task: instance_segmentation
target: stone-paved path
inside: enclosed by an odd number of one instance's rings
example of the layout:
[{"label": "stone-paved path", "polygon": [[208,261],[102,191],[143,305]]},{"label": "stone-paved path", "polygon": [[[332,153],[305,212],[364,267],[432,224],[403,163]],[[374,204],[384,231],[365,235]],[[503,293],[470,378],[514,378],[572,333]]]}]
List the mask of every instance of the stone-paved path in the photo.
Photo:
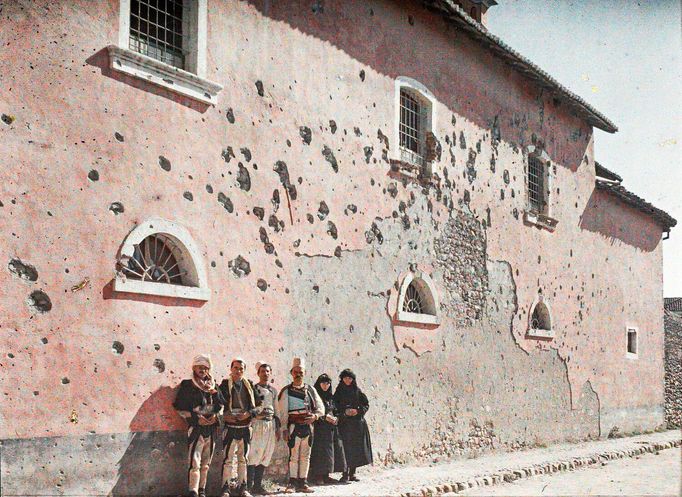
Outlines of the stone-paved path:
[{"label": "stone-paved path", "polygon": [[560,444],[549,447],[516,452],[491,454],[472,459],[466,459],[422,466],[407,466],[372,471],[362,467],[357,473],[361,481],[350,485],[316,487],[313,496],[406,496],[434,495],[453,492],[462,493],[480,487],[499,484],[504,480],[519,480],[536,474],[559,472],[601,464],[602,461],[613,460],[657,451],[654,447],[679,446],[681,438],[679,429],[664,432],[625,438],[569,444]]}]

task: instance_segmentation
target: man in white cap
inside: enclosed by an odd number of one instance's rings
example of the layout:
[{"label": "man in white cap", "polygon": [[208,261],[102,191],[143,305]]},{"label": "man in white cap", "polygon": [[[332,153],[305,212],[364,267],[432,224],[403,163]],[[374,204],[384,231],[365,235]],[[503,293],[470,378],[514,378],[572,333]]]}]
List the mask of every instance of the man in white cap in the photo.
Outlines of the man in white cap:
[{"label": "man in white cap", "polygon": [[310,455],[312,443],[312,424],[318,419],[324,415],[324,405],[316,390],[311,386],[304,383],[305,364],[302,358],[294,358],[291,370],[293,381],[281,390],[278,397],[278,411],[282,425],[281,429],[282,435],[289,448],[289,484],[284,492],[291,493],[295,491],[309,493],[314,491],[307,485],[307,478],[310,462]]},{"label": "man in white cap", "polygon": [[188,436],[188,484],[190,497],[206,497],[205,491],[208,471],[214,451],[218,425],[218,416],[222,409],[222,400],[210,372],[212,365],[210,356],[201,354],[194,357],[192,364],[192,379],[182,380],[173,405],[178,412],[189,423]]},{"label": "man in white cap", "polygon": [[231,492],[230,486],[234,471],[233,459],[236,454],[237,462],[237,481],[234,493],[242,497],[250,497],[247,487],[247,468],[251,437],[251,419],[257,414],[253,386],[249,380],[243,378],[245,366],[245,361],[237,356],[230,363],[230,376],[222,381],[219,388],[225,407],[223,437],[224,456],[222,472],[222,486],[223,497],[228,497]]},{"label": "man in white cap", "polygon": [[249,490],[255,495],[267,493],[262,485],[263,476],[265,469],[270,463],[275,448],[276,442],[279,438],[280,421],[276,412],[276,404],[277,392],[271,384],[272,369],[270,365],[264,362],[257,362],[256,369],[260,381],[254,385],[254,390],[258,412],[252,422],[252,436],[247,473]]}]

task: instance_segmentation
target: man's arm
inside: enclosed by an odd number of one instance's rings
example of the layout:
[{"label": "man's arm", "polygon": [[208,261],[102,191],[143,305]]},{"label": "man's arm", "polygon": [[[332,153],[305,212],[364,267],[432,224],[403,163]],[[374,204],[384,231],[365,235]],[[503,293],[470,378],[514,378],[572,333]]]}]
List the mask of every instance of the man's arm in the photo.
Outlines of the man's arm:
[{"label": "man's arm", "polygon": [[280,392],[277,398],[276,409],[277,415],[280,421],[280,428],[283,434],[288,435],[288,396],[286,393],[286,386]]},{"label": "man's arm", "polygon": [[316,389],[312,387],[309,387],[309,390],[314,399],[315,405],[316,407],[312,414],[316,415],[316,418],[319,419],[323,417],[325,413],[324,410],[324,404]]}]

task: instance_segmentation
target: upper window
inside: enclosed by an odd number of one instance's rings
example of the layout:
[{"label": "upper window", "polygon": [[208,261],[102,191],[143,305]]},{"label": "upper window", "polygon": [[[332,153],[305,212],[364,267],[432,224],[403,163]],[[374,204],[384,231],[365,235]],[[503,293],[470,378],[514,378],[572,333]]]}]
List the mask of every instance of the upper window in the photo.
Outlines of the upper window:
[{"label": "upper window", "polygon": [[401,168],[403,172],[412,173],[417,176],[430,175],[429,164],[433,154],[429,151],[429,143],[428,138],[432,131],[434,119],[434,97],[424,86],[411,78],[399,77],[396,81],[396,106],[397,110],[395,139],[398,145],[398,153],[394,156],[394,160]]},{"label": "upper window", "polygon": [[206,79],[207,15],[207,0],[120,0],[119,30],[118,45],[108,47],[113,69],[207,104],[216,105],[217,95],[223,86]]},{"label": "upper window", "polygon": [[554,338],[554,331],[552,325],[551,311],[548,303],[540,294],[536,299],[531,307],[527,334],[529,337],[542,338]]},{"label": "upper window", "polygon": [[397,317],[399,321],[423,324],[439,324],[438,307],[439,309],[438,297],[431,279],[424,272],[418,272],[414,273],[410,272],[403,280],[400,289],[398,301],[398,310]]},{"label": "upper window", "polygon": [[544,214],[547,209],[547,191],[546,186],[547,182],[546,165],[539,157],[532,155],[528,159],[528,172],[527,176],[528,196],[529,208],[533,211]]},{"label": "upper window", "polygon": [[626,329],[626,357],[635,358],[638,354],[638,332],[637,328],[630,327]]},{"label": "upper window", "polygon": [[183,47],[183,0],[131,0],[130,11],[129,44],[130,49],[179,68],[185,69],[185,59]]},{"label": "upper window", "polygon": [[210,293],[207,284],[207,279],[197,246],[188,231],[178,224],[159,218],[154,218],[146,221],[134,229],[127,237],[120,251],[114,289],[121,292],[182,298],[194,300],[208,300]]}]

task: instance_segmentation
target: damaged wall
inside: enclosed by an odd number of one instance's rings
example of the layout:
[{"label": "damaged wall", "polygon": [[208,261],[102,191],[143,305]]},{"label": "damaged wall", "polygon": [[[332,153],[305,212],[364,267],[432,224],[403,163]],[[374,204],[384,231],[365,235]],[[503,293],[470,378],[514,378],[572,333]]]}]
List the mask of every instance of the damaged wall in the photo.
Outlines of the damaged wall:
[{"label": "damaged wall", "polygon": [[[2,36],[10,47],[0,55],[0,70],[9,90],[0,96],[2,114],[0,149],[5,160],[0,187],[0,222],[7,241],[0,248],[0,333],[3,404],[0,412],[3,488],[10,493],[175,493],[183,488],[182,454],[183,421],[170,408],[174,388],[188,373],[192,350],[212,353],[218,378],[227,374],[229,358],[241,354],[251,366],[262,357],[274,362],[277,387],[284,385],[292,356],[307,357],[310,377],[352,366],[370,399],[369,421],[379,462],[408,461],[606,435],[616,424],[623,431],[651,428],[663,420],[661,245],[613,232],[654,233],[657,228],[647,218],[612,201],[595,198],[592,128],[470,39],[418,5],[387,1],[320,3],[324,8],[311,9],[308,2],[209,2],[209,78],[224,85],[217,107],[203,106],[152,85],[110,71],[105,47],[118,39],[118,2],[112,0],[93,10],[90,2],[14,2],[3,7]],[[156,215],[187,227],[197,244],[211,294],[208,302],[120,293],[112,289],[117,254],[130,230]],[[432,91],[436,97],[434,133],[440,147],[429,185],[416,182],[391,169],[388,159],[394,157],[394,83],[397,76],[413,77]],[[559,224],[553,233],[524,224],[525,193],[524,170],[528,146],[542,144],[555,165],[551,205]],[[441,297],[440,326],[408,326],[395,320],[398,284],[411,269],[428,273]],[[550,301],[556,335],[551,341],[526,338],[528,312],[539,291]],[[625,325],[639,326],[641,350],[638,361],[625,362]],[[615,214],[595,219],[597,206]]]}]

